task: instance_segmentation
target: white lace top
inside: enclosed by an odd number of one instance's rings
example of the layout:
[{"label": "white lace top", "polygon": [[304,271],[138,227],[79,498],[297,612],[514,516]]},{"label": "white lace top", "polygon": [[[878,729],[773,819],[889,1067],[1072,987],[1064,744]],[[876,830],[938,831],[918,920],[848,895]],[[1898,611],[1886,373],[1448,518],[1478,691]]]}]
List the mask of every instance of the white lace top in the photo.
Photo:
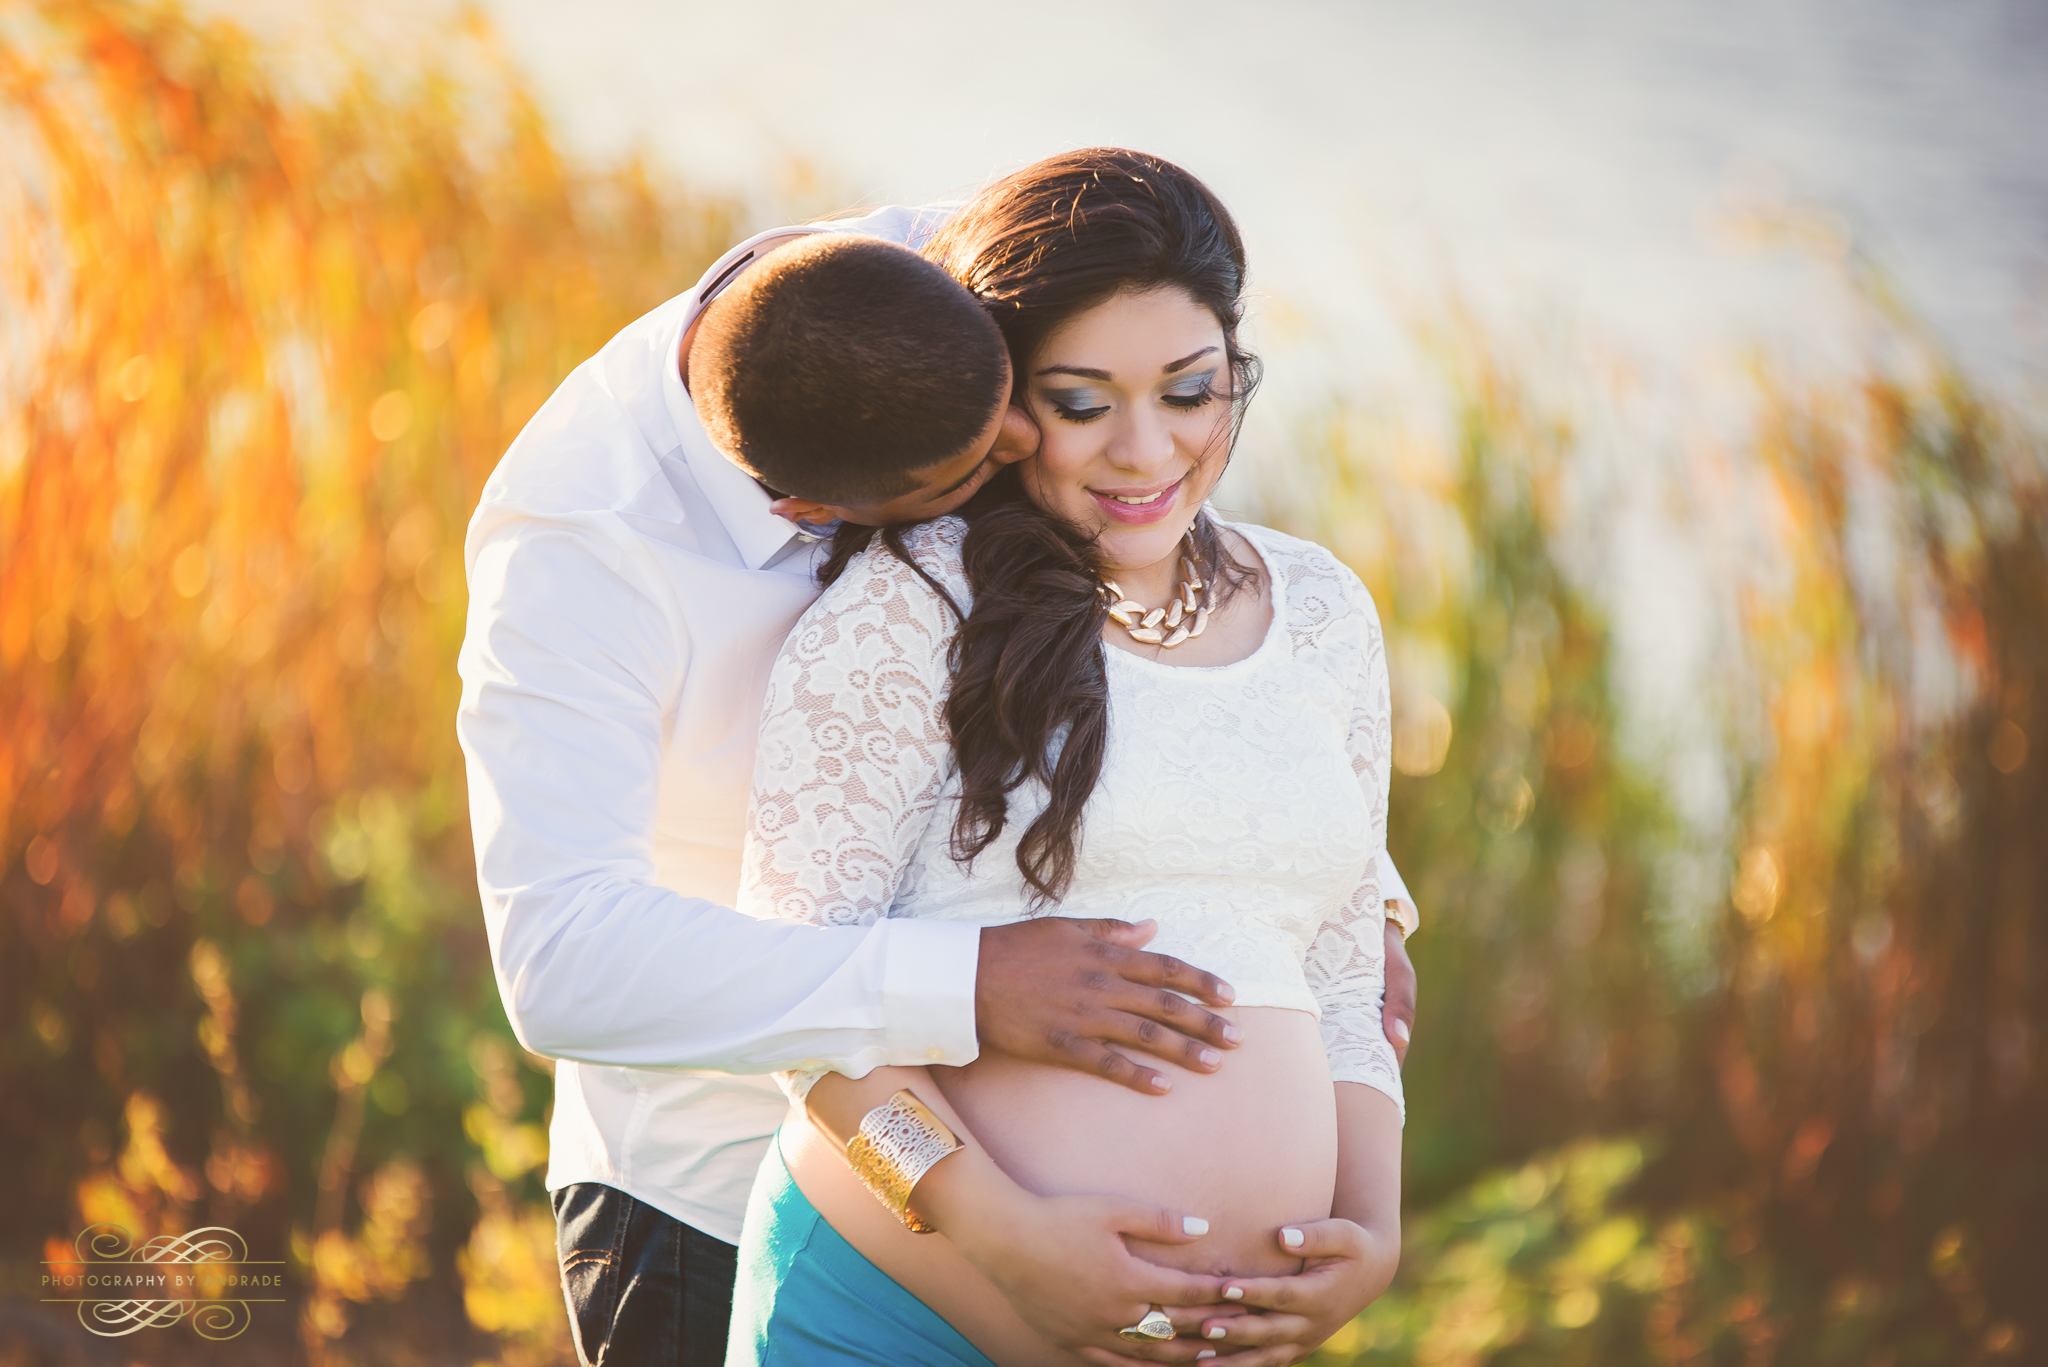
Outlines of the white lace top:
[{"label": "white lace top", "polygon": [[[1384,914],[1377,875],[1385,837],[1391,739],[1388,671],[1376,609],[1359,579],[1322,547],[1255,526],[1236,526],[1264,559],[1273,585],[1273,624],[1252,656],[1218,668],[1167,665],[1105,645],[1110,714],[1102,776],[1085,810],[1072,885],[1057,914],[1159,921],[1152,948],[1222,976],[1235,987],[1237,1005],[1298,1009],[1319,1017],[1333,1079],[1373,1085],[1401,1104],[1400,1071],[1381,1029]],[[1015,844],[1044,803],[1043,787],[1029,784],[1012,795],[1004,833],[967,868],[948,851],[960,790],[943,715],[954,615],[928,584],[878,542],[852,561],[789,635],[772,673],[757,756],[739,903],[745,912],[832,924],[868,924],[878,917],[954,918],[994,926],[1029,915]],[[966,609],[971,601],[959,555],[964,523],[950,517],[912,530],[905,540],[913,556]],[[787,1080],[798,1096],[822,1071]]]}]

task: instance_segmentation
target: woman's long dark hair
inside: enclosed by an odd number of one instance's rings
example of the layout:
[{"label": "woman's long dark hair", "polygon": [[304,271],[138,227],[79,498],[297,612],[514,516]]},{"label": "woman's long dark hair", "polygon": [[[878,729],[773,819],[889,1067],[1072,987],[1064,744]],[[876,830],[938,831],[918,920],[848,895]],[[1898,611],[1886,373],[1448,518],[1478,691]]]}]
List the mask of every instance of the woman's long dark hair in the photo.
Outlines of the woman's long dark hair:
[{"label": "woman's long dark hair", "polygon": [[[1073,879],[1082,812],[1099,778],[1106,746],[1108,697],[1101,634],[1107,610],[1098,591],[1099,559],[1092,535],[1030,502],[1012,465],[960,509],[969,524],[962,555],[973,599],[952,647],[953,682],[945,713],[963,787],[952,839],[954,857],[969,862],[1002,834],[1010,793],[1031,780],[1044,784],[1050,799],[1018,843],[1017,864],[1038,905],[1060,901]],[[1228,438],[1217,442],[1216,459],[1226,459],[1258,375],[1258,362],[1237,345],[1247,267],[1241,236],[1226,208],[1198,179],[1168,161],[1127,150],[1097,148],[1042,160],[987,189],[935,237],[925,250],[981,299],[1003,331],[1021,398],[1029,365],[1046,338],[1071,319],[1121,293],[1179,289],[1213,314],[1222,328],[1233,385]],[[1256,581],[1256,573],[1232,558],[1206,512],[1192,527],[1199,572],[1212,586],[1212,602]],[[843,527],[821,576],[829,583],[874,532]],[[900,557],[903,546],[891,529],[881,535]]]}]

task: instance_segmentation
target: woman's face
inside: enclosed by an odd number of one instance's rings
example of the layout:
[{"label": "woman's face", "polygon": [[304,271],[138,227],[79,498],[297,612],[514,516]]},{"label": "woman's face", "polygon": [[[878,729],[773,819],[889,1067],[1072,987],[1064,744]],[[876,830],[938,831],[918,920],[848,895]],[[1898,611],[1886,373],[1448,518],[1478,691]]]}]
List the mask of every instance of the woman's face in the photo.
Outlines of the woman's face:
[{"label": "woman's face", "polygon": [[1027,493],[1040,506],[1097,535],[1102,559],[1110,570],[1138,570],[1171,557],[1224,468],[1228,454],[1232,380],[1218,319],[1182,289],[1166,287],[1142,293],[1122,293],[1076,317],[1049,336],[1028,367],[1025,403],[1043,435],[1039,454],[1019,467]]}]

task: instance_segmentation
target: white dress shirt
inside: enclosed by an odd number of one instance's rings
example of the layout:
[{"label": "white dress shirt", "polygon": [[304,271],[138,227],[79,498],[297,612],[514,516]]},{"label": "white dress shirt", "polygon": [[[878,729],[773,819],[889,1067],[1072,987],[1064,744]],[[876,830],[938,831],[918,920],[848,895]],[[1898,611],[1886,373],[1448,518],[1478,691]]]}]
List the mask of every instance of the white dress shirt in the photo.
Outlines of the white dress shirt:
[{"label": "white dress shirt", "polygon": [[571,374],[523,430],[488,481],[465,542],[470,598],[457,728],[467,764],[481,894],[499,990],[515,1033],[528,1050],[558,1059],[547,1187],[590,1181],[610,1185],[708,1233],[735,1243],[754,1170],[787,1105],[769,1073],[826,1066],[859,1077],[877,1065],[962,1064],[977,1056],[973,1005],[980,927],[950,921],[884,920],[865,928],[754,920],[733,910],[765,683],[786,633],[817,595],[815,547],[768,510],[769,496],[710,444],[680,377],[680,341],[701,307],[769,249],[808,232],[853,230],[916,246],[953,205],[764,232],[726,253],[693,288],[637,320]]},{"label": "white dress shirt", "polygon": [[931,921],[830,928],[754,920],[733,910],[764,685],[785,634],[817,594],[814,547],[768,510],[768,496],[707,440],[680,376],[680,339],[703,305],[768,248],[810,231],[857,231],[913,243],[935,217],[893,208],[865,218],[764,233],[733,249],[693,288],[633,323],[569,376],[522,432],[487,483],[465,543],[471,596],[457,729],[466,756],[482,898],[498,985],[515,1033],[530,1051],[558,1058],[548,1186],[604,1182],[720,1238],[735,1241],[756,1165],[787,1104],[767,1073],[826,1062],[859,1075],[880,1064],[967,1063],[977,1054],[973,1005],[979,928]]}]

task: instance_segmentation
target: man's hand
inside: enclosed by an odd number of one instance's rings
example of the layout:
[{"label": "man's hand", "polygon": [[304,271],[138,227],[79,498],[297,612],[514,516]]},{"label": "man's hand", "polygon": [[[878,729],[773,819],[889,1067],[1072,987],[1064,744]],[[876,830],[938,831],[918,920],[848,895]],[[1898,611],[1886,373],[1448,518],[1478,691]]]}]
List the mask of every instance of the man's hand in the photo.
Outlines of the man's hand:
[{"label": "man's hand", "polygon": [[1165,1074],[1132,1060],[1120,1049],[1149,1054],[1200,1072],[1214,1072],[1221,1064],[1220,1049],[1236,1046],[1242,1035],[1232,1022],[1177,995],[1182,992],[1221,1008],[1233,1001],[1234,989],[1214,975],[1194,969],[1178,959],[1141,950],[1156,931],[1156,923],[1045,917],[982,930],[976,989],[976,1028],[982,1048],[1101,1076],[1146,1094],[1165,1093],[1172,1085]]},{"label": "man's hand", "polygon": [[1384,970],[1383,1031],[1396,1053],[1398,1062],[1404,1065],[1411,1040],[1416,1010],[1417,974],[1405,947],[1405,939],[1399,926],[1389,919],[1384,926],[1385,961]]},{"label": "man's hand", "polygon": [[1398,1251],[1360,1225],[1340,1218],[1285,1227],[1275,1235],[1284,1251],[1306,1259],[1301,1274],[1263,1279],[1227,1279],[1221,1296],[1231,1305],[1247,1307],[1250,1314],[1216,1314],[1209,1308],[1165,1308],[1178,1333],[1175,1341],[1154,1345],[1121,1344],[1110,1350],[1082,1347],[1081,1356],[1101,1367],[1137,1367],[1146,1362],[1186,1362],[1203,1352],[1227,1354],[1232,1367],[1285,1367],[1302,1361],[1387,1289],[1398,1263]]}]

